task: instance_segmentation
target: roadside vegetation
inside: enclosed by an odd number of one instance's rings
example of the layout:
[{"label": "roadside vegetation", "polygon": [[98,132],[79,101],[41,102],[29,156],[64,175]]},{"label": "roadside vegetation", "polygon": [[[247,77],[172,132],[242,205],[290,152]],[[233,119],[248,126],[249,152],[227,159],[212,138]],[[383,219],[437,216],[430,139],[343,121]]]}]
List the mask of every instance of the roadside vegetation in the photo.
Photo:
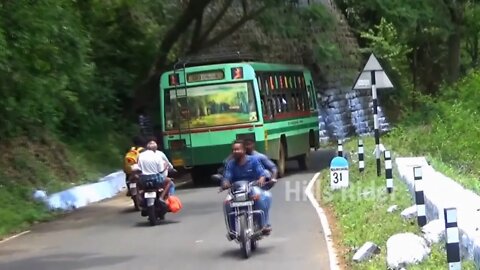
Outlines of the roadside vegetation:
[{"label": "roadside vegetation", "polygon": [[[389,237],[397,233],[411,232],[421,236],[421,230],[417,223],[416,218],[406,220],[401,217],[400,212],[416,203],[407,190],[407,186],[400,180],[396,171],[394,169],[394,190],[392,194],[387,194],[383,158],[382,162],[382,175],[377,178],[375,157],[372,153],[375,148],[374,137],[364,137],[365,161],[365,170],[362,174],[358,170],[358,157],[356,153],[358,149],[356,138],[344,143],[344,151],[350,156],[349,161],[350,187],[346,189],[331,191],[330,186],[330,174],[328,168],[321,171],[316,188],[316,195],[319,202],[326,211],[332,231],[337,254],[343,269],[386,269],[386,243]],[[441,242],[432,246],[430,256],[421,264],[409,266],[408,269],[443,269],[447,266],[445,244]],[[352,262],[353,255],[367,240],[374,243],[380,247],[380,254],[374,255],[371,260],[360,263]],[[475,269],[472,261],[462,261],[462,269]],[[391,205],[397,205],[398,209],[392,213],[386,212]],[[391,151],[400,152],[405,149],[390,148]]]},{"label": "roadside vegetation", "polygon": [[400,155],[419,155],[427,157],[435,169],[458,182],[466,188],[480,194],[480,161],[478,157],[480,146],[478,139],[480,132],[480,127],[478,123],[480,108],[478,101],[480,97],[480,72],[475,70],[463,78],[456,84],[443,88],[440,96],[433,99],[425,97],[416,111],[411,111],[384,140],[393,149],[397,149]]},{"label": "roadside vegetation", "polygon": [[[286,1],[273,0],[224,1],[207,0],[197,1],[162,0],[158,1],[103,1],[99,0],[85,1],[50,0],[34,1],[0,1],[0,204],[0,238],[23,230],[33,223],[52,218],[56,214],[49,212],[43,205],[32,201],[32,193],[37,189],[45,190],[49,194],[83,183],[90,182],[121,167],[123,153],[130,144],[130,137],[137,133],[137,109],[143,108],[153,120],[155,132],[159,129],[158,82],[160,73],[173,66],[178,57],[190,53],[198,53],[215,46],[217,50],[226,44],[236,50],[245,47],[265,55],[275,51],[285,58],[276,60],[286,62],[290,59],[301,59],[300,55],[286,54],[282,46],[299,47],[313,52],[309,60],[322,59],[322,63],[333,65],[339,56],[335,45],[326,36],[334,36],[325,26],[314,41],[304,31],[310,31],[312,25],[331,25],[331,17],[320,4],[302,9],[295,9]],[[284,14],[280,22],[278,14]],[[229,41],[241,40],[241,44]],[[277,49],[270,48],[273,43]]]},{"label": "roadside vegetation", "polygon": [[[480,195],[480,163],[477,157],[480,150],[478,142],[479,127],[478,122],[480,77],[479,68],[480,36],[480,4],[476,1],[404,1],[397,3],[386,0],[336,0],[366,53],[375,52],[396,88],[392,90],[379,90],[380,103],[386,112],[387,118],[394,128],[387,134],[381,136],[381,143],[396,156],[425,156],[435,169]],[[394,196],[386,194],[384,167],[382,165],[382,177],[377,177],[374,154],[374,138],[365,138],[366,172],[359,175],[357,157],[353,154],[350,172],[351,186],[342,192],[330,192],[330,182],[328,169],[322,172],[317,191],[318,200],[327,210],[342,264],[345,269],[384,269],[386,264],[386,242],[392,234],[404,232],[422,233],[415,220],[407,221],[400,216],[400,211],[414,204],[413,198],[408,194],[406,185],[394,174]],[[443,243],[433,246],[429,258],[421,264],[407,269],[442,269],[446,267],[446,254]],[[360,247],[367,241],[374,241],[382,251],[370,261],[357,264],[351,261],[356,249]],[[353,137],[344,147],[345,151],[357,152],[357,143]],[[475,269],[473,261],[463,262],[462,269]],[[394,204],[399,206],[399,210],[388,214],[387,209]],[[362,192],[372,192],[362,197]]]},{"label": "roadside vegetation", "polygon": [[480,161],[477,156],[480,151],[478,136],[480,129],[478,124],[480,75],[479,71],[480,41],[480,3],[471,0],[459,1],[422,1],[408,0],[397,3],[387,0],[336,0],[359,41],[365,53],[375,52],[396,89],[378,91],[381,104],[386,113],[388,121],[395,127],[387,137],[382,139],[400,154],[427,156],[435,168],[470,189],[480,194]]}]

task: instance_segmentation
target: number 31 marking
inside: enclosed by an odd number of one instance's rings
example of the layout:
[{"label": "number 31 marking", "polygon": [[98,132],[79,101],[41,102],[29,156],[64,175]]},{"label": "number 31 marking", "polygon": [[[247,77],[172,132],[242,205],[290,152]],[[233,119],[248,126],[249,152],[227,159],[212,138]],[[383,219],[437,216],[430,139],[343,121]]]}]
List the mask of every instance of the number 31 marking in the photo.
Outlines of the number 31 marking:
[{"label": "number 31 marking", "polygon": [[333,173],[334,181],[332,181],[336,184],[340,182],[341,180],[342,182],[342,173],[335,172]]}]

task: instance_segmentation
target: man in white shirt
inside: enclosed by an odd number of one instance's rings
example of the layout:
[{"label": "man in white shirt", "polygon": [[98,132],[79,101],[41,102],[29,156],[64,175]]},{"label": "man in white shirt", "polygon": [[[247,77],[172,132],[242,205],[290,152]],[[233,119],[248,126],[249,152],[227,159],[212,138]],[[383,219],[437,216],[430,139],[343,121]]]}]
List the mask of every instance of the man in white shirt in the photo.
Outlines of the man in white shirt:
[{"label": "man in white shirt", "polygon": [[163,200],[165,200],[169,192],[172,183],[171,179],[167,177],[168,173],[168,169],[173,167],[163,152],[157,150],[157,145],[155,140],[150,140],[147,144],[147,150],[143,152],[139,155],[138,162],[138,166],[142,173],[140,177],[146,179],[153,179],[160,182],[164,187],[164,189],[160,197]]}]

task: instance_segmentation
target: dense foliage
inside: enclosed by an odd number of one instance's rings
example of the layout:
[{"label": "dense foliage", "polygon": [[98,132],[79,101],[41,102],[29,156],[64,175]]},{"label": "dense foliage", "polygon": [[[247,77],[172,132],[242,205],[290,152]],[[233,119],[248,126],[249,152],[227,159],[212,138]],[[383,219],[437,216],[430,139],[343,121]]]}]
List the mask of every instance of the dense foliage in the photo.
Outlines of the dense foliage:
[{"label": "dense foliage", "polygon": [[[162,0],[158,1],[144,0],[41,0],[35,1],[17,0],[13,1],[0,1],[0,138],[0,154],[0,200],[5,207],[0,210],[0,236],[34,221],[48,216],[42,206],[31,201],[31,192],[37,188],[45,190],[49,193],[67,188],[74,184],[95,180],[101,175],[120,167],[123,152],[129,145],[128,138],[135,133],[135,109],[140,106],[146,106],[152,116],[158,115],[158,76],[180,56],[190,53],[197,53],[228,39],[250,22],[261,23],[255,27],[303,42],[309,35],[302,35],[303,28],[307,27],[306,20],[321,24],[327,14],[317,6],[305,11],[291,8],[290,1],[272,0]],[[286,10],[291,10],[290,18],[300,15],[309,16],[302,20],[297,20],[291,24],[292,34],[282,35],[282,25],[268,25],[267,20]],[[323,41],[304,41],[320,48]],[[320,58],[324,56],[321,50],[317,52]],[[17,211],[26,207],[31,211]],[[14,203],[15,198],[23,198]]]},{"label": "dense foliage", "polygon": [[0,5],[0,116],[0,135],[10,137],[25,134],[32,136],[40,129],[46,129],[68,138],[77,138],[102,133],[106,130],[119,130],[125,123],[121,117],[122,110],[131,97],[131,90],[148,69],[164,25],[163,6],[157,1],[149,1],[147,5],[141,1],[55,1],[51,0],[33,1],[21,0],[17,1],[3,1]]},{"label": "dense foliage", "polygon": [[[393,92],[389,108],[393,108],[394,114],[404,113],[401,121],[396,123],[397,129],[390,135],[400,140],[403,147],[408,147],[413,154],[428,155],[438,158],[460,172],[480,175],[480,164],[476,156],[480,150],[480,146],[477,142],[479,132],[477,122],[480,107],[478,105],[480,81],[479,65],[480,17],[480,2],[475,0],[453,1],[449,0],[401,1],[377,0],[337,0],[366,51],[372,50],[383,60],[389,76],[394,78],[396,88]],[[469,187],[479,187],[478,180],[471,179]]]}]

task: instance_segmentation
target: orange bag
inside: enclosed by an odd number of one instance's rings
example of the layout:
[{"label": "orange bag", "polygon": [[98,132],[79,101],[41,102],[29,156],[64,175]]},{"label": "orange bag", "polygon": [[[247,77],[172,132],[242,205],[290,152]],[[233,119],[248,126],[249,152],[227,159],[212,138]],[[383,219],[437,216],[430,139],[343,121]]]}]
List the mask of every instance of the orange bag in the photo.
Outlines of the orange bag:
[{"label": "orange bag", "polygon": [[166,203],[168,207],[171,212],[175,213],[179,212],[182,208],[182,204],[180,200],[177,196],[172,196],[172,195],[167,198]]}]

